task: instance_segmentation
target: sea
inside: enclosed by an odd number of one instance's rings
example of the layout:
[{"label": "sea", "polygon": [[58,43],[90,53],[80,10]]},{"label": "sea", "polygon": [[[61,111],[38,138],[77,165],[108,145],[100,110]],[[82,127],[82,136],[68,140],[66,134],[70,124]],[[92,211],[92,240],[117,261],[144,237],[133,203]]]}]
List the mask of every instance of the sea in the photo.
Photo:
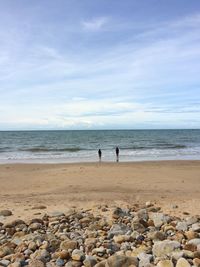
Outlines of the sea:
[{"label": "sea", "polygon": [[107,162],[112,162],[116,161],[115,150],[116,146],[120,148],[119,161],[123,162],[138,161],[176,160],[200,160],[200,130],[73,130],[59,131],[0,131],[0,163],[62,163],[85,162],[98,162],[98,149],[102,150],[102,161]]}]

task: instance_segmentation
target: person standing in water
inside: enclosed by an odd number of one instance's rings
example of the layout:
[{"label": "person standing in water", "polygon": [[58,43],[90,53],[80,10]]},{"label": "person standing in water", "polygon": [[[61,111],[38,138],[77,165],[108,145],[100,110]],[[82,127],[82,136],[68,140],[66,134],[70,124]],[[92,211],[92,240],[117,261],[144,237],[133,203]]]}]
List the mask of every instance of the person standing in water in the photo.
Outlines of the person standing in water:
[{"label": "person standing in water", "polygon": [[102,154],[101,149],[98,150],[99,162],[101,162],[101,158]]},{"label": "person standing in water", "polygon": [[116,160],[118,163],[119,159],[119,148],[117,146],[115,150],[116,152]]}]

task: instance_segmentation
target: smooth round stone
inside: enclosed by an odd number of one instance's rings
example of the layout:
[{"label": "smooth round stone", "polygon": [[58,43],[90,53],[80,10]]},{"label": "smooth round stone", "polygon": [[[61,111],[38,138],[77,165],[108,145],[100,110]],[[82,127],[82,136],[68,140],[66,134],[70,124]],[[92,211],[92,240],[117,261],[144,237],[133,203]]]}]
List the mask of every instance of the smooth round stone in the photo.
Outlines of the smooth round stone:
[{"label": "smooth round stone", "polygon": [[123,235],[117,235],[113,237],[114,242],[116,243],[120,243],[124,242],[129,241],[130,237],[131,236]]},{"label": "smooth round stone", "polygon": [[196,232],[200,232],[200,223],[194,223],[196,224],[192,224],[192,230]]},{"label": "smooth round stone", "polygon": [[192,243],[193,244],[187,244],[184,246],[184,250],[188,250],[193,252],[197,250],[197,246],[196,245]]},{"label": "smooth round stone", "polygon": [[28,249],[32,250],[34,252],[37,248],[37,246],[35,242],[31,241],[28,246]]},{"label": "smooth round stone", "polygon": [[0,216],[5,216],[5,217],[13,215],[11,214],[13,213],[9,210],[1,210],[0,212]]},{"label": "smooth round stone", "polygon": [[65,264],[64,260],[62,259],[57,259],[56,261],[56,265],[59,266],[64,266]]},{"label": "smooth round stone", "polygon": [[148,238],[152,239],[150,240],[155,240],[159,241],[160,240],[161,241],[165,239],[165,234],[163,232],[159,231],[154,231],[156,232],[152,232],[148,233]]},{"label": "smooth round stone", "polygon": [[185,222],[178,222],[176,226],[176,229],[179,231],[187,231],[188,227],[188,224]]},{"label": "smooth round stone", "polygon": [[189,230],[189,231],[184,232],[184,234],[187,238],[189,240],[193,239],[198,238],[198,233],[194,232],[193,230]]},{"label": "smooth round stone", "polygon": [[51,217],[59,217],[64,216],[64,213],[59,211],[52,211],[54,212],[49,212],[48,216],[49,215]]},{"label": "smooth round stone", "polygon": [[176,264],[176,267],[191,267],[190,263],[184,258],[180,258],[180,260],[179,258]]},{"label": "smooth round stone", "polygon": [[38,260],[31,260],[28,265],[30,267],[45,267],[45,265],[42,261]]},{"label": "smooth round stone", "polygon": [[171,255],[173,260],[174,258],[176,261],[180,258],[183,257],[184,253],[183,251],[178,251],[176,252],[175,250],[174,253],[173,251]]},{"label": "smooth round stone", "polygon": [[142,252],[143,253],[138,254],[137,257],[139,260],[139,267],[144,267],[152,261],[153,257],[153,255]]},{"label": "smooth round stone", "polygon": [[188,244],[192,244],[197,246],[198,245],[200,244],[200,238],[197,238],[189,240]]},{"label": "smooth round stone", "polygon": [[77,241],[69,240],[65,240],[61,242],[60,247],[61,250],[65,250],[72,249],[73,250],[77,248],[78,246],[78,242]]},{"label": "smooth round stone", "polygon": [[197,216],[192,216],[187,218],[186,217],[186,222],[189,226],[190,225],[194,224],[198,222],[198,220]]},{"label": "smooth round stone", "polygon": [[128,257],[124,255],[113,255],[108,258],[106,262],[106,266],[113,267],[125,267],[134,266],[138,266],[138,259],[135,257]]},{"label": "smooth round stone", "polygon": [[65,266],[66,267],[81,267],[82,266],[82,262],[78,261],[70,261],[66,263]]},{"label": "smooth round stone", "polygon": [[85,253],[84,255],[83,251],[76,249],[74,250],[73,250],[72,254],[71,258],[72,256],[72,260],[79,261],[83,261],[85,258]]},{"label": "smooth round stone", "polygon": [[170,260],[162,260],[158,262],[157,267],[174,267],[173,262]]},{"label": "smooth round stone", "polygon": [[59,258],[62,259],[69,259],[70,257],[70,255],[68,251],[64,250],[57,252]]},{"label": "smooth round stone", "polygon": [[37,230],[42,228],[42,224],[40,223],[37,222],[33,223],[29,225],[29,229],[35,231],[33,230]]},{"label": "smooth round stone", "polygon": [[9,262],[11,261],[7,260],[4,259],[0,261],[0,265],[6,267],[11,263]]},{"label": "smooth round stone", "polygon": [[193,262],[194,266],[199,267],[200,267],[200,258],[196,258],[192,260],[194,261]]},{"label": "smooth round stone", "polygon": [[20,262],[15,262],[13,263],[12,263],[8,266],[11,267],[21,267],[22,266]]},{"label": "smooth round stone", "polygon": [[87,267],[92,267],[97,263],[97,259],[96,261],[95,257],[87,255],[84,261],[83,262],[84,266]]}]

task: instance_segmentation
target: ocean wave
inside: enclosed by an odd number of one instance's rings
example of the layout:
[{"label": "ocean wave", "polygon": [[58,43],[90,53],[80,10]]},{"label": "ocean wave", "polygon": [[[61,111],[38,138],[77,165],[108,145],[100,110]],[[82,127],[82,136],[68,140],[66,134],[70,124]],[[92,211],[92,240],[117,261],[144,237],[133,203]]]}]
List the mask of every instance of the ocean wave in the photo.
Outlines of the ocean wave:
[{"label": "ocean wave", "polygon": [[32,148],[23,148],[18,150],[23,151],[25,151],[34,153],[43,152],[77,152],[82,150],[84,149],[78,148],[73,147],[75,148],[48,148],[38,147],[34,147]]},{"label": "ocean wave", "polygon": [[186,145],[170,144],[158,144],[160,145],[140,146],[125,147],[121,147],[122,150],[145,150],[160,149],[180,149],[187,148],[187,146]]},{"label": "ocean wave", "polygon": [[0,153],[6,152],[11,149],[9,148],[11,147],[0,147]]}]

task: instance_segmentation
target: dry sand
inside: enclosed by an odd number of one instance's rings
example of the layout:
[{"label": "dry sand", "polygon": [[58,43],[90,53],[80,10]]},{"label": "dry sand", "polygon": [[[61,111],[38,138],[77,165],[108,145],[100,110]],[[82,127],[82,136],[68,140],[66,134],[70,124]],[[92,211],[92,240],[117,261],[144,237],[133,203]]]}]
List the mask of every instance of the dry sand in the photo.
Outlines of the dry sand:
[{"label": "dry sand", "polygon": [[[92,208],[102,204],[127,206],[136,203],[144,203],[149,200],[161,206],[165,212],[182,216],[185,211],[191,214],[200,214],[200,161],[159,161],[155,162],[125,163],[91,163],[69,164],[20,164],[0,165],[0,210],[5,209],[10,209],[14,215],[7,218],[0,217],[0,221],[10,220],[16,218],[28,218],[51,211],[61,211],[66,212],[69,208],[76,207]],[[40,205],[45,205],[47,208],[43,210],[31,208]]]}]

